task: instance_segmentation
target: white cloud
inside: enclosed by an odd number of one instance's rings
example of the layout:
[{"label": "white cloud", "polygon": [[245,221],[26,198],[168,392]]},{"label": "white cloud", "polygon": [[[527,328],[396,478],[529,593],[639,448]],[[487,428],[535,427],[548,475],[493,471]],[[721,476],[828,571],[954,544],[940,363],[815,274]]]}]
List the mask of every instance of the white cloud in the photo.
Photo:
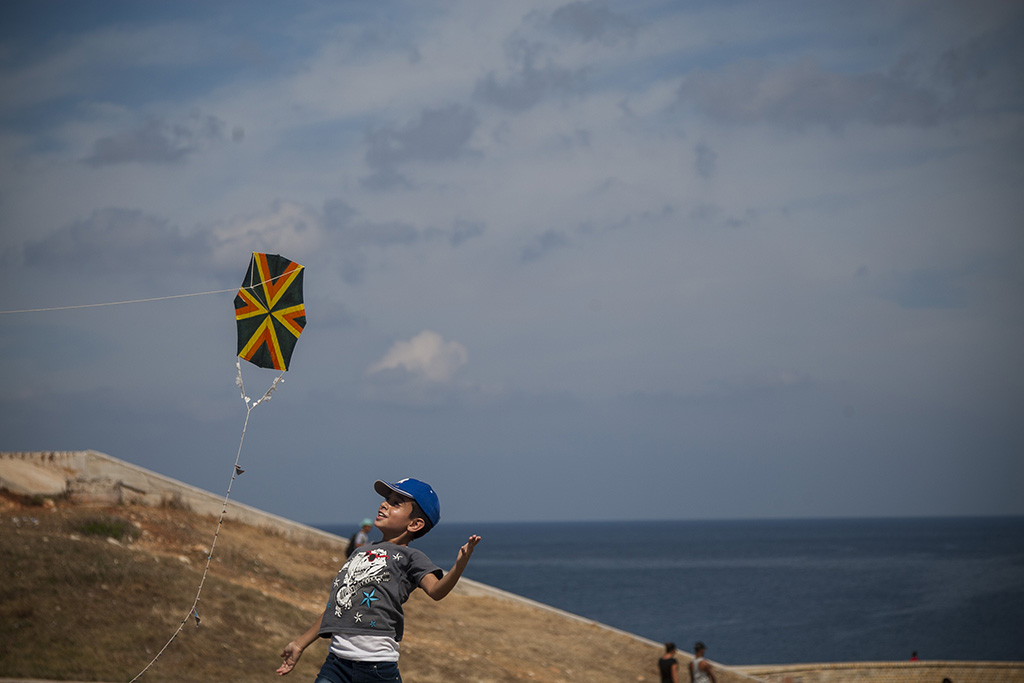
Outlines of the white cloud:
[{"label": "white cloud", "polygon": [[214,252],[216,262],[225,264],[237,262],[239,255],[252,251],[280,253],[293,259],[308,258],[324,246],[320,215],[307,207],[294,202],[276,201],[267,209],[247,215],[239,216],[210,227],[211,239],[217,244]]},{"label": "white cloud", "polygon": [[437,333],[426,330],[409,340],[396,342],[382,358],[367,370],[369,375],[388,370],[403,370],[413,375],[435,382],[444,382],[450,380],[456,371],[467,362],[468,355],[464,346],[454,341],[447,342]]}]

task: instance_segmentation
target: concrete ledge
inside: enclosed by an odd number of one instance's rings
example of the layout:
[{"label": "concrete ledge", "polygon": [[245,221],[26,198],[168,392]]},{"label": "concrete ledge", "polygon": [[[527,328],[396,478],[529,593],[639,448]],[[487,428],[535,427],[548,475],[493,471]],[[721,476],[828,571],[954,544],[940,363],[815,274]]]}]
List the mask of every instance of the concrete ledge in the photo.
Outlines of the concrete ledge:
[{"label": "concrete ledge", "polygon": [[47,497],[58,497],[64,495],[67,490],[67,477],[65,473],[25,460],[7,460],[0,462],[0,489],[5,489],[18,495],[30,497],[38,496]]},{"label": "concrete ledge", "polygon": [[905,661],[897,662],[870,662],[828,663],[732,667],[736,671],[741,672],[770,683],[941,683],[946,678],[952,683],[1024,683],[1024,662]]},{"label": "concrete ledge", "polygon": [[[204,515],[218,516],[225,510],[228,518],[258,527],[272,529],[288,538],[328,544],[347,548],[347,539],[229,500],[225,508],[224,498],[160,474],[96,451],[12,452],[0,452],[0,486],[20,495],[58,497],[65,495],[78,505],[96,505],[141,504],[153,506],[182,506]],[[45,493],[40,486],[25,493],[7,487],[5,482],[26,469],[39,475],[45,473],[48,481],[54,483],[59,479],[63,484],[63,491],[53,494]]]}]

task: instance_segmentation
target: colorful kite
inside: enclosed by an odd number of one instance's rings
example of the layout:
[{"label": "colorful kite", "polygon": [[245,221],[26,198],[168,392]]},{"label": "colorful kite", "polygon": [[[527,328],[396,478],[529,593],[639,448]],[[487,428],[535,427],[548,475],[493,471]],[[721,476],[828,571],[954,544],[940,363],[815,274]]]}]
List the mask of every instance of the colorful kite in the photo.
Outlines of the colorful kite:
[{"label": "colorful kite", "polygon": [[237,326],[237,356],[261,367],[283,371],[287,370],[293,350],[306,322],[303,298],[303,277],[304,267],[279,255],[253,252],[247,274],[235,298],[235,310]]}]

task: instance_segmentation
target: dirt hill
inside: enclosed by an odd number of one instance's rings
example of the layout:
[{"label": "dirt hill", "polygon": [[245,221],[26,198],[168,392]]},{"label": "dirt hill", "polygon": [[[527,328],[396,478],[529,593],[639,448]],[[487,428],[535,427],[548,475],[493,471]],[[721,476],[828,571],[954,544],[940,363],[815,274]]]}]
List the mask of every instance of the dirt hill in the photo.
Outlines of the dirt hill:
[{"label": "dirt hill", "polygon": [[[157,682],[217,681],[226,683],[275,680],[281,648],[310,625],[326,600],[327,588],[344,559],[344,541],[297,544],[276,533],[227,519],[221,529],[198,609],[199,623],[189,614],[218,521],[178,507],[117,506],[105,508],[81,507],[59,502],[48,507],[7,495],[0,498],[0,677],[87,681],[130,681],[146,667],[184,621],[181,632],[139,680]],[[657,681],[654,665],[661,649],[646,642],[517,601],[457,592],[437,604],[418,591],[406,605],[407,624],[400,665],[406,681]],[[288,681],[312,681],[327,651],[323,640],[309,648]]]}]

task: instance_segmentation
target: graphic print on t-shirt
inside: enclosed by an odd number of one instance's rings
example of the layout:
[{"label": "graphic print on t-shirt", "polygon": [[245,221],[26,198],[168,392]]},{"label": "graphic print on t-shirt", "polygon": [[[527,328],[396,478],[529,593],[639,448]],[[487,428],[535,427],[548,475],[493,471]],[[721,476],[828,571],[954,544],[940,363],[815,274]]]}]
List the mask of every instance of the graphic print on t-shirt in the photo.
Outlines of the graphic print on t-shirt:
[{"label": "graphic print on t-shirt", "polygon": [[366,551],[358,553],[351,558],[346,565],[343,578],[336,579],[335,584],[340,586],[336,594],[335,603],[335,615],[340,618],[345,611],[353,608],[353,601],[357,596],[361,600],[360,604],[365,607],[372,607],[377,598],[374,591],[365,596],[360,594],[360,589],[371,584],[378,585],[391,579],[387,566],[388,554],[387,549],[373,548]]}]

